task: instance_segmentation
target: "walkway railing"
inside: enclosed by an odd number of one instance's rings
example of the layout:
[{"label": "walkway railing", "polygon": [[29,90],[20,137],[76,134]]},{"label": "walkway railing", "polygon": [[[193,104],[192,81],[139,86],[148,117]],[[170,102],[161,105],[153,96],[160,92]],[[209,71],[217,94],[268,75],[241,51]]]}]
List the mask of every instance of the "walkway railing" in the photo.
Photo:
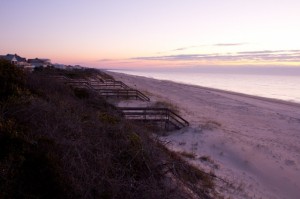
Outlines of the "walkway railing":
[{"label": "walkway railing", "polygon": [[103,81],[98,80],[98,78],[96,79],[73,79],[63,76],[52,76],[62,81],[66,84],[77,88],[85,88],[90,89],[97,92],[101,95],[105,97],[129,98],[133,98],[138,99],[145,101],[150,101],[150,98],[138,90],[132,89],[121,81],[116,81],[111,79]]},{"label": "walkway railing", "polygon": [[[72,79],[65,76],[52,76],[57,79],[64,82],[66,84],[78,88],[84,88],[92,90],[96,92],[105,97],[129,98],[133,98],[138,99],[145,101],[150,101],[149,97],[144,94],[138,90],[132,89],[122,82],[111,79],[101,79],[97,76],[96,79]],[[184,127],[189,126],[189,122],[188,122],[180,116],[167,108],[160,108],[138,107],[122,107],[118,108],[124,115],[126,119],[134,120],[138,121],[155,123],[158,124],[163,125],[165,129],[169,130],[174,129],[180,129]]]},{"label": "walkway railing", "polygon": [[90,81],[90,85],[94,88],[96,89],[103,88],[110,88],[125,89],[129,89],[130,87],[123,83],[124,82],[118,81],[106,81],[102,82]]},{"label": "walkway railing", "polygon": [[98,92],[99,92],[100,95],[107,97],[127,98],[132,98],[139,99],[145,101],[150,101],[150,98],[145,95],[139,91],[134,89],[110,89],[101,88],[97,89],[93,89]]},{"label": "walkway railing", "polygon": [[169,130],[173,128],[172,127],[176,129],[180,129],[184,127],[189,126],[189,122],[184,119],[180,116],[169,109],[167,108],[150,108],[146,107],[142,108],[138,107],[120,107],[119,109],[124,115],[126,119],[145,122],[162,123],[164,124],[164,128]]}]

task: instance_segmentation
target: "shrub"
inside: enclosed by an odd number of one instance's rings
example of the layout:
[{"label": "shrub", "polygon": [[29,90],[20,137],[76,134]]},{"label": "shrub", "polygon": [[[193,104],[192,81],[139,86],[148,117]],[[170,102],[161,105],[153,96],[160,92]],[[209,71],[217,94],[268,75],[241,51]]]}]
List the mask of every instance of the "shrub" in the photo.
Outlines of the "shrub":
[{"label": "shrub", "polygon": [[89,93],[87,89],[79,88],[74,88],[74,92],[75,96],[79,98],[80,99],[90,98],[89,97]]},{"label": "shrub", "polygon": [[25,130],[14,121],[10,119],[5,121],[4,122],[3,117],[0,121],[0,166],[1,170],[0,175],[0,198],[63,198],[64,194],[61,184],[64,180],[60,178],[57,163],[58,159],[53,150],[54,146],[52,141],[47,139],[42,139],[30,138],[26,135]]},{"label": "shrub", "polygon": [[153,106],[153,107],[158,108],[167,108],[174,112],[175,113],[177,113],[178,115],[179,111],[178,107],[170,102],[164,101],[157,101]]},{"label": "shrub", "polygon": [[24,72],[19,68],[9,62],[5,60],[0,59],[0,101],[5,100],[10,97],[13,96],[17,96],[21,95],[23,88],[25,80],[24,79]]},{"label": "shrub", "polygon": [[25,86],[33,94],[26,103],[8,104],[4,108],[0,103],[0,198],[123,198],[186,198],[175,188],[170,187],[166,182],[164,170],[169,164],[175,176],[191,184],[197,183],[202,179],[208,183],[202,183],[207,187],[213,186],[203,173],[197,171],[188,166],[184,162],[170,156],[153,137],[142,126],[138,126],[124,120],[116,109],[101,98],[91,92],[88,98],[78,99],[72,89],[50,78],[47,78],[47,74],[63,73],[63,71],[53,71],[49,69],[30,74]]}]

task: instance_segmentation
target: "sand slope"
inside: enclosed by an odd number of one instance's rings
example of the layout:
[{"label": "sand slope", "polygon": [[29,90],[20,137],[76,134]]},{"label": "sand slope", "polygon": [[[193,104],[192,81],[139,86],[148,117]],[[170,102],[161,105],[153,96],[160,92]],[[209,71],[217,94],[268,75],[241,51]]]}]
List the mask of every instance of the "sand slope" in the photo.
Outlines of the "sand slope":
[{"label": "sand slope", "polygon": [[[192,163],[208,170],[213,170],[215,174],[229,182],[220,184],[219,191],[225,195],[234,198],[300,198],[300,105],[287,102],[234,93],[165,81],[116,73],[109,73],[117,79],[150,95],[151,101],[165,101],[173,103],[180,110],[180,114],[190,122],[191,126],[161,138],[170,142],[169,148],[176,151],[183,151],[194,154],[196,158],[188,160]],[[123,102],[122,106],[131,104]]]}]

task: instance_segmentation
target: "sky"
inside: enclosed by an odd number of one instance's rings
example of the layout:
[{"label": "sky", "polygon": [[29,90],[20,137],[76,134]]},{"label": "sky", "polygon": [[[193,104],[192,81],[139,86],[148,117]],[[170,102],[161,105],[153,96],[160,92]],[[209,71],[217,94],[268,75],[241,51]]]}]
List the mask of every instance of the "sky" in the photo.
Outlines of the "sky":
[{"label": "sky", "polygon": [[249,1],[231,0],[109,0],[0,0],[0,54],[15,53],[27,58],[49,58],[54,63],[58,63],[103,68],[119,69],[126,68],[184,67],[231,66],[271,66],[300,67],[300,0],[253,0]]}]

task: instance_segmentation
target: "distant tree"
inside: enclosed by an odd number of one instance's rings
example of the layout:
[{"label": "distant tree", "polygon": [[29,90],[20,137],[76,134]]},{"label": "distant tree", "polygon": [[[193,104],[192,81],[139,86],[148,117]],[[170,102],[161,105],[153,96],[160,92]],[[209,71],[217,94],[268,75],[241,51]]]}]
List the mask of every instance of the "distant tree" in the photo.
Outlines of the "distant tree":
[{"label": "distant tree", "polygon": [[17,67],[6,60],[0,59],[0,101],[1,101],[5,100],[11,96],[18,95],[20,95],[23,89],[25,81],[23,69]]}]

